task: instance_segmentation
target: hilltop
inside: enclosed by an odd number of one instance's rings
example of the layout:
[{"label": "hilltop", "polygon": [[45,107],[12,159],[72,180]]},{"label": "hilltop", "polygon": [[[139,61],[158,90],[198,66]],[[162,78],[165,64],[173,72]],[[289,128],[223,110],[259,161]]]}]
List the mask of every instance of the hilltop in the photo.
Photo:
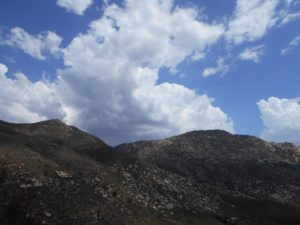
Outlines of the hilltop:
[{"label": "hilltop", "polygon": [[298,225],[300,220],[300,148],[290,143],[271,143],[252,136],[231,134],[221,130],[195,131],[161,140],[142,141],[111,147],[100,139],[58,120],[50,120],[32,124],[14,124],[0,121],[0,220],[2,225],[36,225],[40,224],[67,225],[134,225],[152,224],[181,225],[223,225],[227,224],[246,225]]}]

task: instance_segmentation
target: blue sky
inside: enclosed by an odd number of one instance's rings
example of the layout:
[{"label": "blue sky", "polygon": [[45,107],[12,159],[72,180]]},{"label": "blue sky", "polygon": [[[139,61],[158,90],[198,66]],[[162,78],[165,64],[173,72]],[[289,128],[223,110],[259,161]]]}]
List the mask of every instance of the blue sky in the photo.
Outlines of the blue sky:
[{"label": "blue sky", "polygon": [[15,122],[34,122],[47,119],[58,118],[103,138],[107,142],[113,144],[141,139],[161,138],[196,129],[223,129],[233,133],[249,134],[273,141],[289,141],[300,144],[300,81],[299,70],[300,40],[300,0],[210,0],[194,1],[190,0],[142,1],[133,0],[119,1],[84,0],[1,0],[0,7],[0,119]]}]

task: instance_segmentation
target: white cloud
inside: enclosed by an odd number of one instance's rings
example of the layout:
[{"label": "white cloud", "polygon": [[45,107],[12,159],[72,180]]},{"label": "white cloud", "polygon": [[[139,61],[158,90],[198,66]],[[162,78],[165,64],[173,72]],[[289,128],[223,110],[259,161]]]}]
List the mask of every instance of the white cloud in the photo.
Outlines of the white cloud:
[{"label": "white cloud", "polygon": [[288,47],[284,49],[281,50],[281,55],[286,55],[292,51],[292,50],[300,45],[300,35],[296,37],[290,42]]},{"label": "white cloud", "polygon": [[93,2],[93,0],[57,0],[57,5],[66,9],[69,11],[79,15],[83,15],[85,11]]},{"label": "white cloud", "polygon": [[240,44],[246,41],[253,41],[258,39],[264,36],[270,28],[276,24],[276,9],[279,3],[279,0],[237,0],[236,10],[233,19],[229,22],[228,29],[226,35],[227,40],[234,42],[236,44]]},{"label": "white cloud", "polygon": [[260,62],[261,58],[264,54],[264,45],[260,45],[253,47],[244,49],[244,51],[240,53],[239,58],[239,59],[247,61],[254,61],[256,63]]},{"label": "white cloud", "polygon": [[[213,104],[213,100],[206,95],[199,95],[194,91],[181,85],[167,82],[158,84],[159,70],[165,68],[175,71],[178,65],[193,55],[203,53],[222,36],[224,29],[222,25],[205,23],[198,20],[198,13],[196,9],[174,7],[173,1],[169,0],[162,1],[158,0],[144,1],[126,0],[123,7],[113,4],[106,7],[101,18],[91,23],[88,31],[75,37],[67,48],[62,50],[65,67],[58,71],[57,80],[52,83],[42,81],[35,83],[30,82],[24,75],[19,75],[13,79],[5,77],[6,67],[0,67],[3,75],[0,85],[0,99],[6,99],[1,102],[0,114],[3,119],[18,121],[34,121],[54,117],[62,118],[68,122],[103,138],[108,142],[114,144],[126,141],[164,137],[195,129],[223,129],[234,133],[233,123],[230,117]],[[14,102],[14,106],[9,105]]]},{"label": "white cloud", "polygon": [[21,28],[16,27],[12,28],[6,36],[0,37],[0,45],[6,45],[17,48],[28,54],[33,57],[40,60],[45,60],[47,55],[51,54],[56,56],[60,51],[59,47],[63,39],[55,33],[50,31],[45,32],[41,33],[36,36],[31,35]]},{"label": "white cloud", "polygon": [[207,68],[203,71],[202,76],[206,78],[207,77],[212,76],[218,74],[222,75],[221,76],[226,74],[229,70],[229,67],[226,63],[225,65],[225,60],[223,58],[219,58],[217,62],[217,66],[215,67],[213,67]]},{"label": "white cloud", "polygon": [[64,52],[64,60],[67,67],[59,72],[58,83],[56,90],[68,112],[66,120],[98,135],[111,143],[144,139],[163,137],[194,129],[207,129],[218,128],[233,131],[233,124],[230,118],[218,108],[214,106],[212,101],[207,95],[198,95],[193,91],[181,85],[168,83],[157,84],[159,68],[166,67],[172,69],[196,52],[204,52],[208,46],[217,42],[223,31],[222,25],[210,25],[197,20],[197,13],[196,9],[173,7],[173,1],[139,1],[127,0],[123,7],[111,5],[106,8],[103,17],[92,23],[87,33],[81,34],[75,38]]},{"label": "white cloud", "polygon": [[300,3],[300,1],[298,0],[285,0],[281,6],[281,10],[279,10],[277,18],[278,22],[278,25],[281,26],[285,25],[289,23],[295,22],[296,20],[300,19],[300,14],[299,10],[296,9],[299,7],[295,6]]},{"label": "white cloud", "polygon": [[6,65],[0,63],[0,76],[4,76],[8,71],[8,69]]},{"label": "white cloud", "polygon": [[195,61],[199,61],[205,58],[205,53],[201,52],[195,52],[191,57],[192,60]]},{"label": "white cloud", "polygon": [[285,11],[286,12],[283,12],[281,16],[282,18],[279,25],[285,25],[289,23],[293,22],[299,19],[300,19],[300,12],[297,12],[293,13]]},{"label": "white cloud", "polygon": [[265,128],[262,134],[262,138],[264,138],[268,140],[284,142],[283,141],[295,142],[294,143],[300,144],[300,103],[299,99],[282,99],[275,97],[271,97],[267,100],[261,100],[257,103],[261,113],[261,118],[263,121]]},{"label": "white cloud", "polygon": [[51,118],[63,118],[64,114],[59,101],[52,89],[50,85],[45,82],[41,81],[34,83],[28,80],[24,74],[20,73],[15,73],[14,78],[10,78],[6,76],[8,69],[6,66],[0,63],[0,119],[13,122],[35,122]]}]

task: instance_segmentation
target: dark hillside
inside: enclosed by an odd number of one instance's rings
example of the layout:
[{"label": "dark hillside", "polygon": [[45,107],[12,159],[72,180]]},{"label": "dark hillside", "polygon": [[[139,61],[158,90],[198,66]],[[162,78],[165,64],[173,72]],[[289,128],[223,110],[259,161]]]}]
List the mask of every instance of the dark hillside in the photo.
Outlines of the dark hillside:
[{"label": "dark hillside", "polygon": [[246,225],[300,225],[300,151],[298,147],[288,143],[279,144],[267,142],[251,136],[232,135],[224,131],[217,130],[207,131],[195,131],[162,140],[146,141],[120,145],[115,148],[110,147],[100,139],[57,120],[52,120],[31,124],[13,124],[0,121],[0,225],[38,225],[42,224],[65,225],[133,225],[153,224],[162,225],[223,225],[227,224]]}]

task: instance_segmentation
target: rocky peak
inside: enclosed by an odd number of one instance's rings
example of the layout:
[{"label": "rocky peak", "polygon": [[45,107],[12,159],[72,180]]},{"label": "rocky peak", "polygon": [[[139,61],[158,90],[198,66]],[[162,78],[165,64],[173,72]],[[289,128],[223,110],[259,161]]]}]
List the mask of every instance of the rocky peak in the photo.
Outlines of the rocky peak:
[{"label": "rocky peak", "polygon": [[44,124],[53,125],[62,126],[60,125],[66,126],[66,123],[61,120],[57,119],[52,119],[48,120],[35,123],[37,124]]}]

